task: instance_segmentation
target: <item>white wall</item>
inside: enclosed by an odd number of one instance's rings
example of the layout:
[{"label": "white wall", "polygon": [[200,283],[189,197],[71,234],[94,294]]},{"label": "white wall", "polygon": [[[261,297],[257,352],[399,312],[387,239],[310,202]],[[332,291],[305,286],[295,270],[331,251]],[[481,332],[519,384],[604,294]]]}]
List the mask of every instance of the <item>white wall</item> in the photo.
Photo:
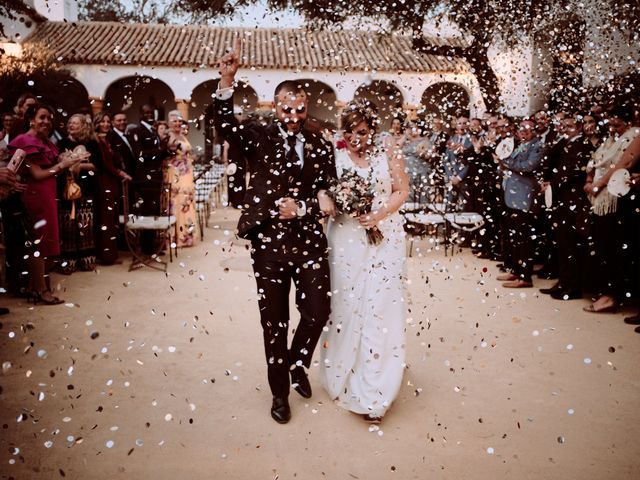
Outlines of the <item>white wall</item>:
[{"label": "white wall", "polygon": [[34,7],[37,12],[51,21],[78,21],[78,11],[77,0],[29,0],[24,2]]},{"label": "white wall", "polygon": [[512,48],[507,48],[499,43],[494,43],[489,48],[488,55],[490,65],[498,78],[502,102],[505,107],[505,113],[514,116],[521,116],[530,114],[533,97],[541,92],[536,86],[536,78],[534,78],[533,69],[532,49],[530,44],[523,43]]},{"label": "white wall", "polygon": [[[418,105],[425,89],[431,84],[441,82],[451,82],[461,84],[470,95],[472,115],[479,115],[484,108],[477,82],[472,74],[438,74],[434,73],[424,74],[409,73],[400,75],[394,72],[378,72],[374,74],[363,72],[350,72],[347,76],[343,73],[318,71],[314,72],[292,72],[281,70],[259,70],[241,69],[238,73],[238,78],[247,82],[255,89],[261,102],[268,102],[272,100],[274,87],[284,79],[312,78],[319,80],[331,86],[337,94],[338,101],[347,102],[352,99],[358,87],[372,80],[385,80],[395,84],[403,95],[405,104]],[[102,98],[110,84],[121,78],[137,75],[144,75],[162,80],[172,89],[177,99],[189,99],[196,86],[208,80],[215,79],[218,75],[216,69],[199,70],[194,72],[190,69],[183,69],[171,67],[160,67],[148,68],[133,66],[75,65],[69,65],[68,68],[75,72],[76,78],[85,85],[90,96]]]}]

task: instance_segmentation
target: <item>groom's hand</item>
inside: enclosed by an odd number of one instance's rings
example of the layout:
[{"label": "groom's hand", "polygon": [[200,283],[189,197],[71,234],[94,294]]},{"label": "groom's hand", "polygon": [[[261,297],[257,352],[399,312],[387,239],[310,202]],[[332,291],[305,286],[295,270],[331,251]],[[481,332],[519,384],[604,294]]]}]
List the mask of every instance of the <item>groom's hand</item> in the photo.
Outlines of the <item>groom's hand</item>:
[{"label": "groom's hand", "polygon": [[221,58],[218,63],[220,76],[219,88],[221,89],[233,86],[233,82],[240,63],[241,41],[241,37],[236,37],[232,48],[228,49],[227,53],[223,56]]},{"label": "groom's hand", "polygon": [[297,217],[297,213],[298,205],[294,199],[289,197],[282,197],[279,202],[279,219],[285,220],[289,220]]}]

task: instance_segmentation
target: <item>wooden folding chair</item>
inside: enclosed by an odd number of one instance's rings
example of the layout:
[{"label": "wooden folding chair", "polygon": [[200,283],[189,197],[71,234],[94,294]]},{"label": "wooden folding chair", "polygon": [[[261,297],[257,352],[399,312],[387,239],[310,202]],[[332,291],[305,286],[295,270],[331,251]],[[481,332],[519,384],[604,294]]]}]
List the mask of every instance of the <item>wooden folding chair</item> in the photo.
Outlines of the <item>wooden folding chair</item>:
[{"label": "wooden folding chair", "polygon": [[[169,262],[172,262],[173,254],[177,255],[177,246],[173,240],[177,238],[177,228],[176,217],[170,212],[170,200],[171,190],[169,184],[163,184],[160,198],[161,211],[167,213],[159,216],[141,215],[136,215],[129,212],[129,201],[128,182],[123,180],[123,214],[119,217],[120,223],[123,227],[127,245],[132,255],[132,260],[128,271],[136,269],[140,265],[167,272],[168,262],[162,259],[161,253],[168,244],[169,252]],[[150,254],[143,253],[141,249],[141,236],[144,231],[153,231],[157,233],[155,253]],[[173,229],[173,239],[171,233]]]}]

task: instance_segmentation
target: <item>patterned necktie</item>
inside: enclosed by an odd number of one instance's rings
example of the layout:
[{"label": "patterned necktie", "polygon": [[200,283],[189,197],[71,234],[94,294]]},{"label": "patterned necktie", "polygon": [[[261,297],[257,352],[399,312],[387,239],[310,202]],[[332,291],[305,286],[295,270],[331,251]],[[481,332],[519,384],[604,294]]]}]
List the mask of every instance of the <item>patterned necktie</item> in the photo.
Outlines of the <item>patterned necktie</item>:
[{"label": "patterned necktie", "polygon": [[299,156],[296,150],[297,137],[294,135],[290,135],[287,137],[287,141],[289,148],[289,150],[286,155],[286,166],[289,176],[289,180],[290,182],[299,176],[302,171],[302,161]]}]

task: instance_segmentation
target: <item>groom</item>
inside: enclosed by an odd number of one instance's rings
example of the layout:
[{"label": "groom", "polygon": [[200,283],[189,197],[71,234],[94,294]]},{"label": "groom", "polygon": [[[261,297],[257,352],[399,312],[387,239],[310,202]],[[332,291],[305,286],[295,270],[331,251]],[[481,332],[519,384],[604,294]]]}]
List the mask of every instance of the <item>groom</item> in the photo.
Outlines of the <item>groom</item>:
[{"label": "groom", "polygon": [[[228,142],[242,148],[250,168],[250,179],[237,229],[238,235],[251,241],[251,255],[259,297],[258,301],[268,370],[268,379],[273,397],[271,415],[277,423],[287,423],[291,416],[288,398],[291,383],[296,391],[305,398],[310,398],[312,393],[305,369],[310,367],[311,359],[322,330],[328,320],[330,308],[330,282],[326,240],[320,221],[322,213],[317,194],[326,187],[328,178],[336,175],[332,146],[319,135],[303,128],[307,113],[307,97],[302,87],[296,81],[286,81],[277,86],[274,94],[276,119],[271,125],[247,124],[240,126],[233,114],[233,94],[234,78],[239,66],[240,41],[236,40],[233,50],[222,57],[219,64],[221,78],[215,100],[215,126]],[[287,341],[289,321],[289,294],[292,280],[295,286],[297,307],[301,317],[289,350]]]}]

